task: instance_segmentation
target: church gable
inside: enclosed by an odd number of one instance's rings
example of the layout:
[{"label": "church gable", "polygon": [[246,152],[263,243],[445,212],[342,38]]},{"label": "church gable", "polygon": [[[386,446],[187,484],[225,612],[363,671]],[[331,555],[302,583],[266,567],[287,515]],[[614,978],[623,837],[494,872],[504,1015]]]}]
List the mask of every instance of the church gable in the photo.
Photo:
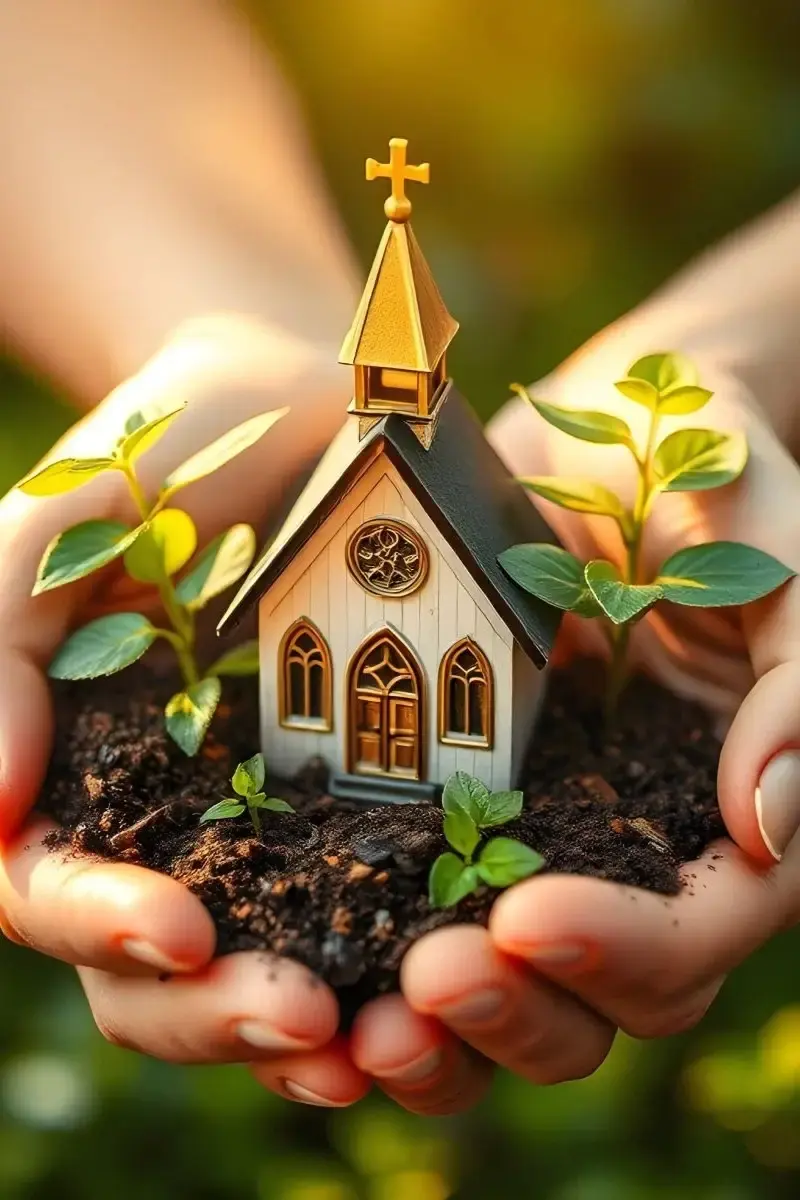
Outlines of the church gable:
[{"label": "church gable", "polygon": [[[343,599],[348,609],[361,607],[362,597],[365,614],[373,619],[397,617],[401,610],[440,600],[440,590],[445,601],[445,621],[449,611],[448,598],[461,592],[462,609],[468,597],[497,636],[508,646],[512,646],[513,637],[488,598],[477,585],[452,548],[386,456],[380,456],[348,492],[264,597],[261,611],[273,612],[290,590],[300,584],[304,577],[328,580],[328,587],[324,589],[332,606]],[[427,573],[419,588],[408,594],[371,591],[356,580],[352,567],[352,544],[359,531],[368,526],[391,528],[394,522],[401,531],[404,525],[422,541],[423,552],[427,557]],[[329,595],[339,579],[343,590],[343,597]],[[334,615],[330,608],[327,619]]]}]

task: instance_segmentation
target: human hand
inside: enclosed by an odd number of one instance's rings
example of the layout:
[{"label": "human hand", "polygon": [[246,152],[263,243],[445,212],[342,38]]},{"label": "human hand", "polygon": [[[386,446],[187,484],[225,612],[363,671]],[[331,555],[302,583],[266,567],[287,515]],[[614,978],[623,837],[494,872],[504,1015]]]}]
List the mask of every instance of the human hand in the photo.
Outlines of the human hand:
[{"label": "human hand", "polygon": [[[412,947],[403,965],[403,996],[379,1000],[362,1012],[354,1034],[354,1059],[404,1105],[418,1112],[449,1112],[470,1106],[488,1084],[490,1059],[539,1084],[586,1076],[604,1060],[618,1027],[636,1037],[663,1036],[688,1029],[704,1015],[728,972],[776,932],[800,920],[800,839],[792,838],[800,824],[800,756],[791,749],[800,742],[800,590],[796,579],[777,594],[737,612],[663,608],[636,628],[632,650],[639,663],[679,693],[708,704],[726,721],[739,706],[723,747],[719,778],[720,806],[733,841],[718,842],[684,872],[703,882],[670,899],[594,879],[560,876],[538,877],[512,888],[495,903],[489,930],[461,927],[437,931]],[[745,388],[734,378],[718,377],[709,413],[712,425],[746,430],[751,456],[745,479],[729,490],[662,497],[651,518],[645,560],[653,568],[682,545],[717,538],[746,541],[800,568],[795,514],[800,496],[800,472]],[[493,422],[492,437],[515,474],[562,474],[597,479],[625,493],[628,457],[573,441],[538,420],[524,402],[514,402]],[[553,401],[610,411],[615,401],[608,380],[623,375],[627,360],[597,370],[590,353],[534,391]],[[620,556],[609,522],[547,506],[547,516],[566,546],[582,558]],[[603,653],[606,644],[589,623],[566,620],[567,649]],[[401,1046],[411,1073],[405,1081],[396,1074]]]},{"label": "human hand", "polygon": [[[77,965],[97,1023],[109,1040],[173,1062],[257,1061],[256,1073],[268,1087],[309,1100],[320,1090],[330,1097],[330,1080],[351,1099],[367,1086],[335,1038],[339,1017],[335,996],[300,965],[285,960],[275,965],[254,954],[240,954],[214,962],[215,932],[210,916],[198,900],[171,878],[130,865],[61,858],[43,847],[48,823],[30,812],[44,777],[51,742],[52,712],[44,668],[78,615],[98,614],[131,601],[130,582],[113,570],[33,599],[30,594],[41,553],[56,532],[86,518],[130,519],[133,515],[124,481],[111,473],[73,493],[42,501],[13,491],[0,502],[0,555],[4,583],[0,596],[0,910],[3,930],[11,939]],[[239,462],[187,490],[185,498],[204,540],[242,518],[260,526],[280,506],[297,473],[323,448],[341,420],[345,400],[340,377],[328,365],[331,355],[253,323],[231,318],[185,328],[148,365],[67,435],[53,455],[87,454],[112,444],[130,411],[165,401],[187,400],[187,412],[140,464],[145,489],[155,488],[172,466],[248,416],[290,403],[290,414]]]}]

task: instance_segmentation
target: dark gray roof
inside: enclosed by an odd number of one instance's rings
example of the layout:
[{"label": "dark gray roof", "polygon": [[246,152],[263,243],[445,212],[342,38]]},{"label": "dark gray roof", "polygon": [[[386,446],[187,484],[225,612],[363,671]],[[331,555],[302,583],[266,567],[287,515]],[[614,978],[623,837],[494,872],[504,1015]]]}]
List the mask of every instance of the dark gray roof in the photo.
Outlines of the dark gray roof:
[{"label": "dark gray roof", "polygon": [[222,634],[235,626],[248,607],[262,598],[351,487],[380,453],[389,459],[532,660],[541,667],[549,659],[561,613],[519,588],[501,569],[496,557],[511,545],[529,541],[555,541],[554,536],[519,484],[513,479],[485,437],[481,424],[463,398],[452,387],[444,402],[432,446],[426,451],[400,415],[385,416],[360,443],[357,438],[357,421],[353,417],[321,461],[278,534],[254,566],[217,629]]}]

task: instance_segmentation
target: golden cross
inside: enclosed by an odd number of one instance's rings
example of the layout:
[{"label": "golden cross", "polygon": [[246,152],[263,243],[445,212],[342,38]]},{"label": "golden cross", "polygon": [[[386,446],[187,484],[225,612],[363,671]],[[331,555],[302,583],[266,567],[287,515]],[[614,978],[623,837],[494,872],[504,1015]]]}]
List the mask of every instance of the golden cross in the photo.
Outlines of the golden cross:
[{"label": "golden cross", "polygon": [[371,158],[366,160],[366,177],[369,182],[379,178],[387,178],[391,180],[391,194],[384,203],[384,210],[389,220],[399,223],[407,222],[412,210],[412,205],[405,193],[404,185],[407,180],[428,184],[430,177],[430,168],[429,163],[414,166],[407,164],[407,139],[394,138],[390,140],[390,163],[382,164]]}]

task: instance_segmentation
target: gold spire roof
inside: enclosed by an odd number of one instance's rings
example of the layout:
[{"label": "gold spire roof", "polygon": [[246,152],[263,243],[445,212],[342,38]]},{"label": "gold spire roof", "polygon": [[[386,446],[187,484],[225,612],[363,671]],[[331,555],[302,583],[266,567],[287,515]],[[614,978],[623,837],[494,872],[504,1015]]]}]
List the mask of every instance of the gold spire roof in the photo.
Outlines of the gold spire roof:
[{"label": "gold spire roof", "polygon": [[352,326],[342,346],[340,362],[350,365],[373,366],[431,372],[457,331],[458,325],[446,307],[410,225],[390,221],[383,236]]},{"label": "gold spire roof", "polygon": [[373,264],[351,328],[342,346],[340,361],[345,364],[431,372],[459,327],[447,309],[408,221],[412,207],[404,191],[404,181],[429,182],[429,165],[411,166],[406,163],[406,139],[390,139],[390,163],[380,164],[371,159],[367,161],[367,179],[389,178],[392,189],[384,207],[389,220]]}]

